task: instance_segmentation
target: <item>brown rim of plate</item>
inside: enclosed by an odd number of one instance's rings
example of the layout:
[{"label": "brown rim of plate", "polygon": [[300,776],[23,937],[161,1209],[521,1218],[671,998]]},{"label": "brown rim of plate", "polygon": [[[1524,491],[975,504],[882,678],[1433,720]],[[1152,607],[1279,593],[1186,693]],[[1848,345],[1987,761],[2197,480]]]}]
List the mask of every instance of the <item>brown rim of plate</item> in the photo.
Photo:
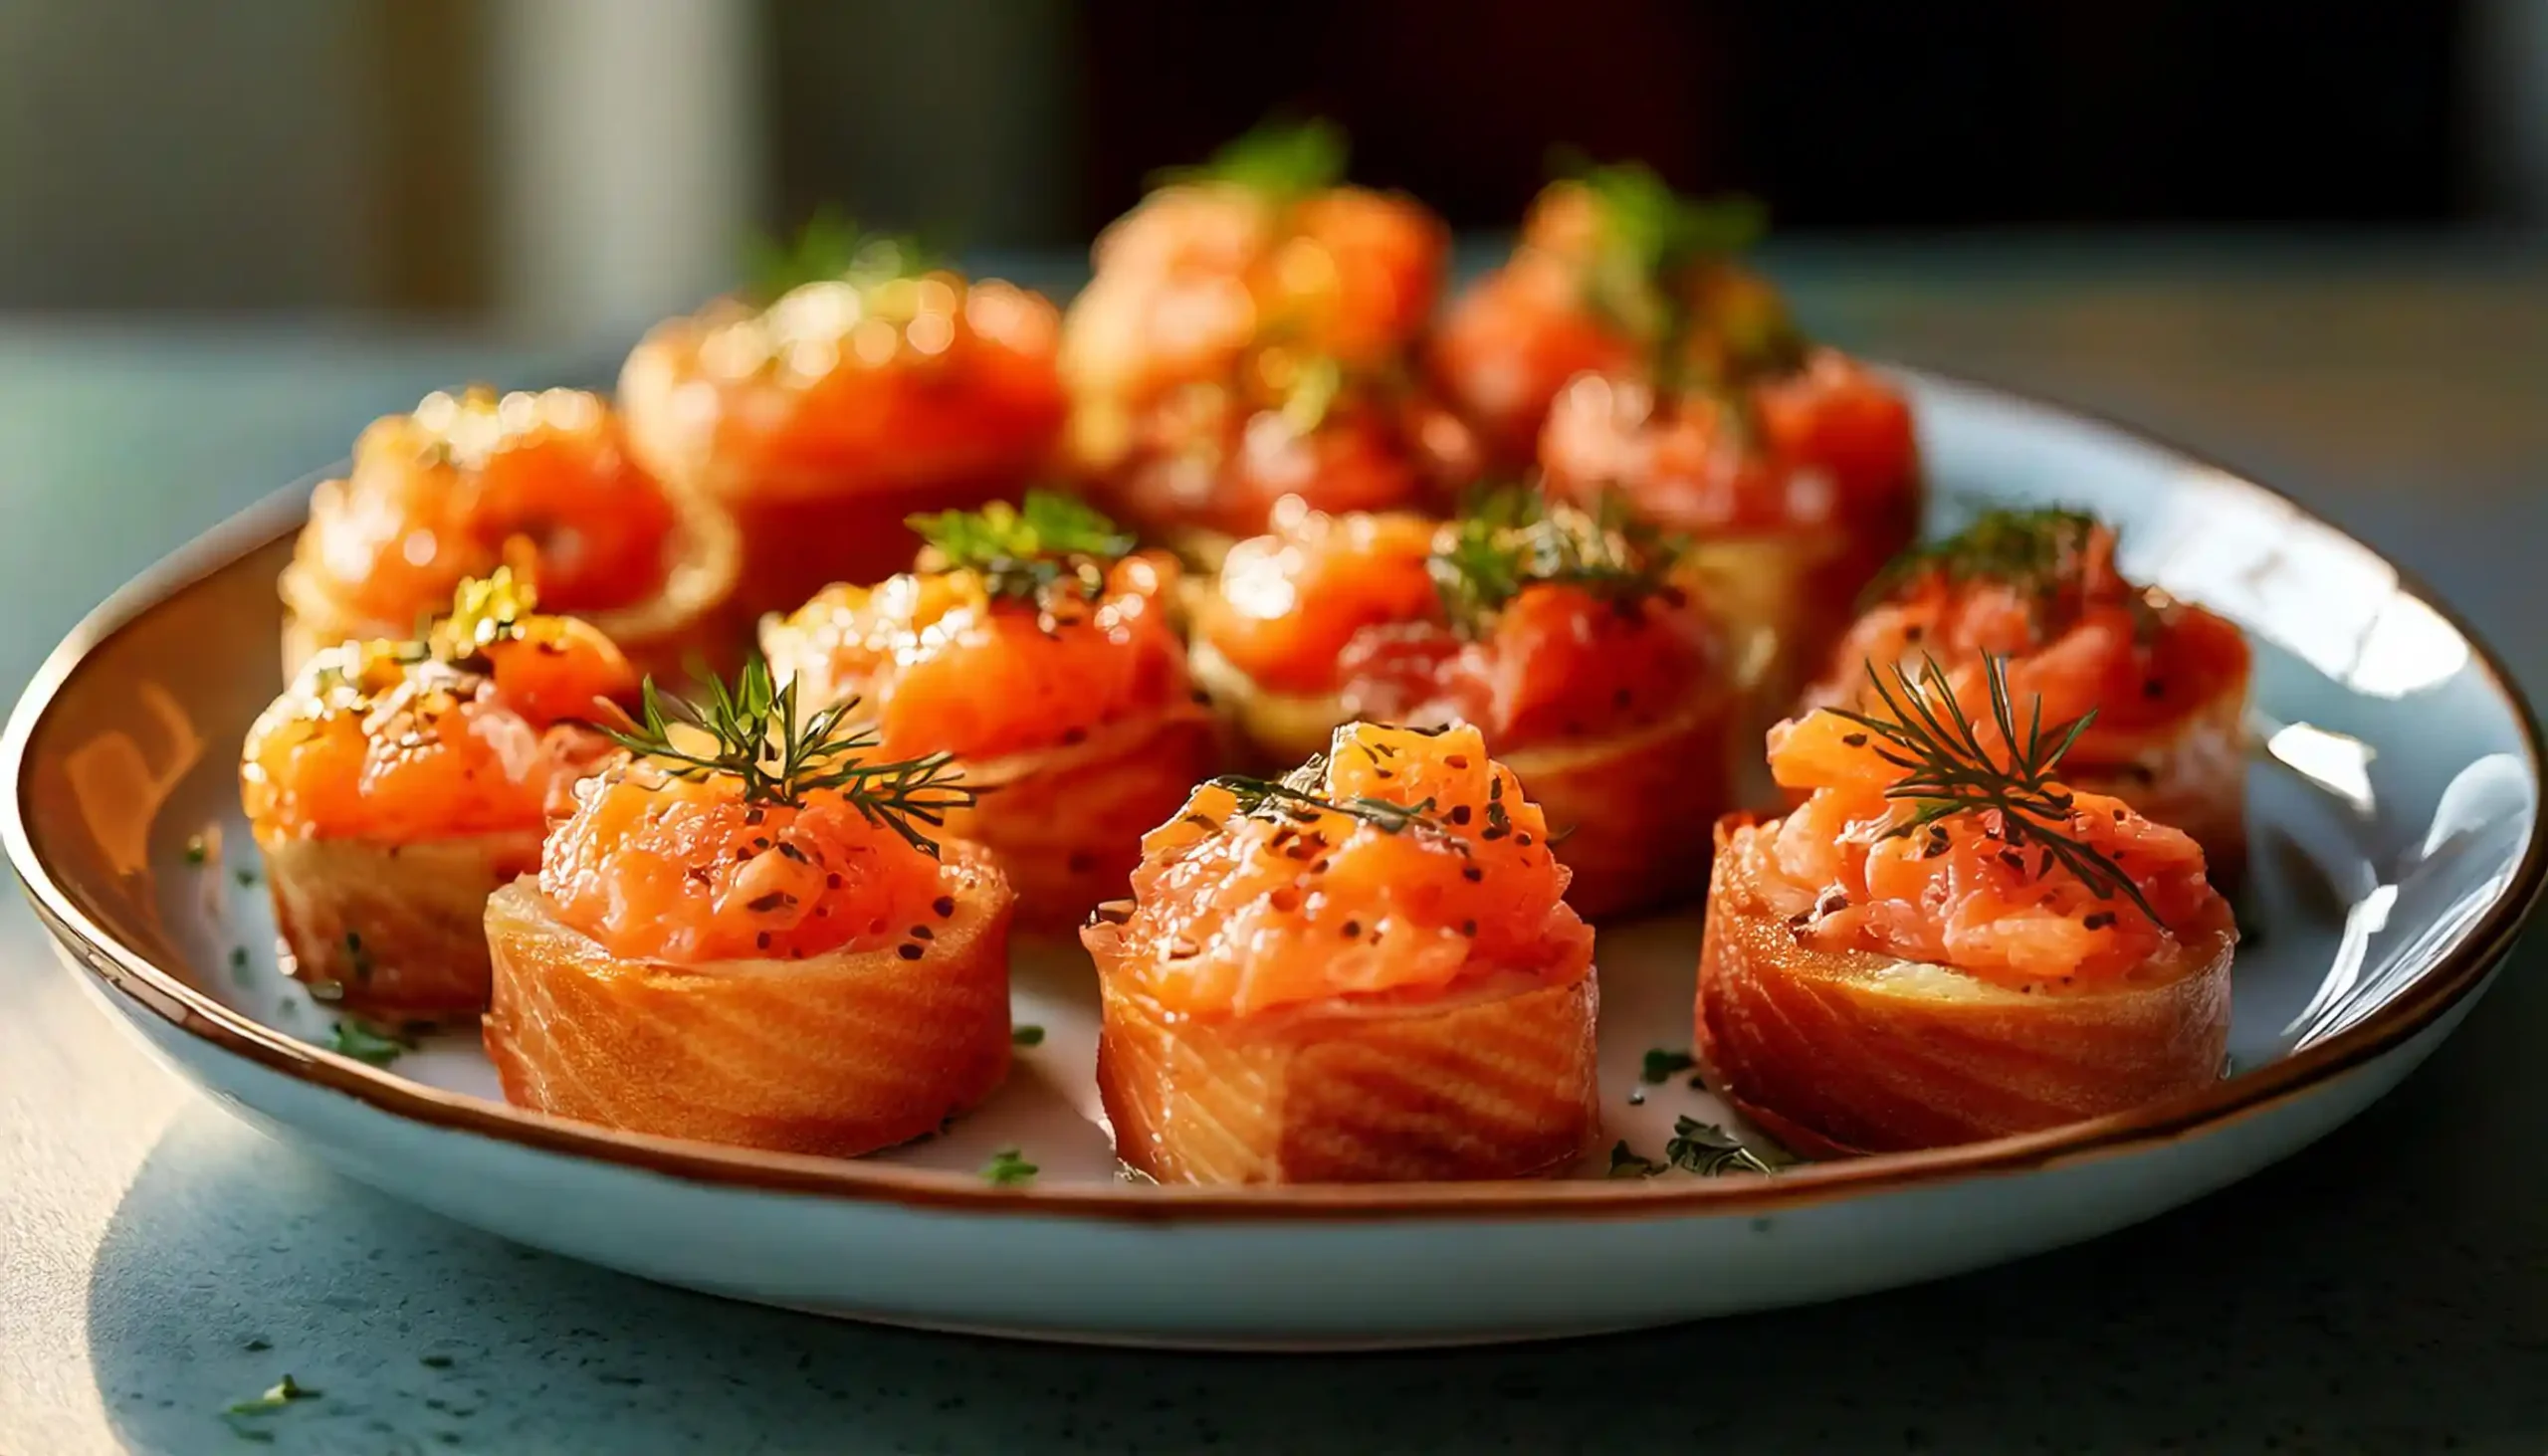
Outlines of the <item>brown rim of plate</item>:
[{"label": "brown rim of plate", "polygon": [[[36,722],[88,654],[170,595],[296,527],[306,509],[308,481],[279,491],[162,560],[89,614],[39,668],[8,721],[0,756],[11,790],[0,830],[12,865],[49,930],[106,985],[179,1030],[276,1073],[348,1096],[398,1118],[701,1183],[974,1213],[1087,1217],[1143,1223],[1438,1218],[1500,1220],[1751,1215],[1968,1177],[2023,1173],[2152,1148],[2274,1107],[2380,1057],[2431,1026],[2478,985],[2510,946],[2548,882],[2548,818],[2537,811],[2514,878],[2489,914],[2448,953],[2374,1016],[2334,1037],[2201,1091],[2053,1130],[1943,1148],[1802,1165],[1772,1177],[1607,1182],[1598,1180],[1274,1187],[994,1187],[965,1174],[674,1141],[561,1120],[412,1082],[290,1037],[212,999],[108,936],[77,909],[34,850],[25,821],[26,753]],[[2283,494],[2204,456],[2112,418],[1934,370],[1902,370],[1952,387],[2044,411],[2153,445],[2277,501],[2390,565],[2398,581],[2461,634],[2491,688],[2519,723],[2534,786],[2548,753],[2540,723],[2493,649],[2422,580]]]}]

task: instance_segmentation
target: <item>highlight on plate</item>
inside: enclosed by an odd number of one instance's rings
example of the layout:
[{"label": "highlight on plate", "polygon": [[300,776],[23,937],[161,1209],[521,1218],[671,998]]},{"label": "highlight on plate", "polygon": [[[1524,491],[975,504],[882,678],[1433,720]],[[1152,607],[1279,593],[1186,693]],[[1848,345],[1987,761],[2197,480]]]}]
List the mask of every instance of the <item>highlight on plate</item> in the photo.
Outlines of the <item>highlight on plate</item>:
[{"label": "highlight on plate", "polygon": [[[2072,512],[1999,513],[1908,552],[1923,495],[1911,409],[1883,375],[1803,334],[1744,252],[1758,209],[1680,198],[1638,166],[1581,169],[1540,196],[1513,256],[1441,312],[1447,235],[1419,201],[1348,183],[1342,132],[1318,122],[1268,125],[1159,185],[1096,242],[1094,278],[1065,313],[1024,290],[969,279],[912,243],[821,217],[738,294],[656,327],[626,362],[617,402],[578,392],[439,394],[365,432],[348,479],[321,487],[282,584],[297,672],[244,743],[240,783],[294,973],[356,1016],[477,1023],[507,1099],[533,1112],[648,1135],[847,1158],[925,1139],[999,1096],[1011,1062],[1011,923],[1063,959],[1098,1026],[1093,1086],[1054,1050],[1034,1070],[1102,1112],[1127,1175],[1196,1184],[1484,1179],[1610,1171],[1767,1174],[1792,1159],[1949,1145],[2123,1111],[2220,1077],[2236,936],[2220,891],[2240,864],[2246,643],[2225,620],[2124,578],[2112,528]],[[1645,1091],[1600,1086],[1594,933],[1705,898],[1688,937],[1695,1044],[1647,1059],[1699,1077],[1743,1122],[1686,1118],[1656,1163],[1603,1124]],[[1032,1186],[1032,1147],[983,1170],[993,1185]],[[1778,790],[1744,813],[1741,784],[1764,765]]]}]

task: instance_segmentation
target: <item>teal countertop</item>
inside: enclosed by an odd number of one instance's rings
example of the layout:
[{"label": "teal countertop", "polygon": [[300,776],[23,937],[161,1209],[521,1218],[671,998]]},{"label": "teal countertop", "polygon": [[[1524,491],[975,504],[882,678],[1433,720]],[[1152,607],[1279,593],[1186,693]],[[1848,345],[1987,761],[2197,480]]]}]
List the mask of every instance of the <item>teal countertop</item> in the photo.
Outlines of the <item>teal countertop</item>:
[{"label": "teal countertop", "polygon": [[[175,1081],[90,1004],[13,896],[0,912],[0,1453],[315,1452],[1914,1451],[2505,1451],[2548,1449],[2548,961],[2518,952],[2467,1026],[2395,1096],[2311,1150],[2236,1188],[2117,1237],[2002,1269],[1867,1300],[1609,1339],[1497,1350],[1355,1356],[1214,1356],[1037,1347],[856,1327],[687,1295],[513,1246],[380,1197],[260,1137]],[[2156,242],[2146,246],[1822,247],[1785,260],[1806,317],[1844,343],[2095,407],[2202,450],[2298,495],[2436,583],[2535,688],[2548,682],[2548,259],[2511,249]],[[564,366],[517,351],[332,326],[141,328],[0,319],[0,685],[11,692],[81,612],[168,547],[343,450],[357,426],[437,385],[484,373],[528,383]],[[258,1426],[273,1444],[250,1445],[217,1416],[287,1372],[324,1394]]]}]

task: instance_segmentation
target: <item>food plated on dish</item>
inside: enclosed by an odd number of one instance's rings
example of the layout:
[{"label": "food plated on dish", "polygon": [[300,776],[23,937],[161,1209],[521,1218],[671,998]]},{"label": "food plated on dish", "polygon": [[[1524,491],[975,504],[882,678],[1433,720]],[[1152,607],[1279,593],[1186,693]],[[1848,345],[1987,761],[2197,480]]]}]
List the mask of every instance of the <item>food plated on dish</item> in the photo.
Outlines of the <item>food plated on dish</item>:
[{"label": "food plated on dish", "polygon": [[[279,1134],[392,1192],[517,1239],[699,1288],[832,1312],[1014,1332],[1227,1344],[1434,1341],[1584,1332],[1827,1297],[2009,1258],[2140,1219],[2285,1154],[2378,1097],[2452,1026],[2542,884],[2535,729],[2487,655],[2369,550],[2229,474],[2060,411],[1917,373],[1825,362],[1879,383],[1864,412],[1917,422],[1907,491],[1953,520],[1990,507],[2063,513],[2041,573],[1953,537],[1827,597],[1830,643],[1744,624],[1784,579],[1621,480],[1596,487],[1509,457],[1504,495],[1427,494],[1349,511],[1286,490],[1214,567],[1169,558],[1193,524],[1114,517],[1102,478],[910,506],[861,496],[859,528],[790,537],[812,579],[752,622],[735,592],[703,655],[765,666],[648,694],[589,609],[555,622],[485,584],[422,643],[315,647],[322,661],[276,705],[273,653],[305,499],[279,500],[102,609],[37,681],[10,727],[12,860],[84,976],[169,1060]],[[574,532],[511,529],[469,564],[557,570]],[[1426,329],[1380,310],[1335,336],[1434,367]],[[2237,936],[2221,903],[2238,825],[2250,839]],[[1824,538],[1866,555],[1878,534],[1835,513]],[[1793,721],[1769,739],[1729,706]],[[1811,374],[1811,353],[1742,397]]]},{"label": "food plated on dish", "polygon": [[1129,898],[1101,909],[1083,936],[1097,966],[1102,1009],[1096,1080],[1127,1165],[1163,1182],[1263,1183],[1521,1177],[1561,1169],[1584,1153],[1598,1132],[1593,932],[1564,901],[1569,874],[1550,851],[1548,822],[1474,728],[1419,729],[1356,724],[1337,728],[1331,748],[1277,780],[1214,778],[1145,840]]},{"label": "food plated on dish", "polygon": [[658,479],[713,500],[733,518],[743,541],[736,600],[745,627],[760,611],[785,610],[833,580],[874,580],[906,565],[915,543],[901,522],[913,513],[961,508],[1016,494],[1048,468],[1065,420],[1066,401],[1055,367],[1058,315],[1041,296],[1003,282],[969,280],[906,237],[867,234],[826,214],[809,223],[792,250],[769,257],[751,288],[658,326],[630,353],[618,383],[631,451]]},{"label": "food plated on dish", "polygon": [[989,1094],[1007,1071],[1010,1044],[1006,934],[1016,898],[988,853],[933,838],[948,813],[972,799],[947,754],[890,760],[844,703],[798,716],[794,694],[756,661],[703,708],[645,691],[641,719],[608,734],[626,755],[573,787],[573,810],[547,832],[537,866],[487,901],[484,929],[496,968],[484,1044],[515,1104],[616,1128],[786,1151],[852,1156],[928,1135]]},{"label": "food plated on dish", "polygon": [[2092,726],[2088,720],[2046,725],[2040,700],[2016,700],[2002,660],[1983,658],[1979,683],[1967,690],[1930,660],[1921,671],[1868,668],[1873,713],[1823,709],[1772,730],[1769,762],[1781,785],[1809,795],[1778,821],[1731,815],[1721,828],[1697,989],[1696,1054],[1712,1089],[1794,1150],[1818,1155],[1931,1147],[2057,1127],[2198,1090],[2221,1077],[2230,1022],[2234,922],[2193,838],[2060,777],[2065,754]]},{"label": "food plated on dish", "polygon": [[420,641],[352,640],[312,653],[288,689],[250,727],[241,755],[240,794],[272,891],[276,925],[292,971],[328,1000],[393,1019],[477,1014],[487,1001],[491,966],[481,922],[489,895],[537,863],[548,807],[609,751],[606,739],[583,724],[596,700],[633,692],[637,680],[613,645],[587,622],[533,612],[531,588],[500,567],[491,579],[462,583],[450,611]]},{"label": "food plated on dish", "polygon": [[1476,473],[1476,450],[1467,425],[1415,376],[1413,350],[1434,310],[1448,254],[1448,230],[1421,202],[1345,183],[1345,137],[1331,123],[1269,124],[1230,144],[1203,166],[1168,173],[1143,203],[1097,238],[1092,279],[1065,315],[1060,367],[1073,395],[1069,453],[1073,470],[1116,516],[1208,561],[1228,539],[1260,531],[1287,498],[1321,511],[1374,511],[1438,504]]},{"label": "food plated on dish", "polygon": [[1044,934],[1071,934],[1098,903],[1121,893],[1144,835],[1218,765],[1221,735],[1189,684],[1170,612],[1178,567],[1161,552],[1141,552],[1102,516],[1070,498],[1037,490],[1017,509],[1002,503],[914,520],[926,542],[922,566],[869,586],[833,585],[786,617],[764,621],[761,646],[774,672],[796,686],[802,712],[855,703],[889,755],[952,754],[979,801],[951,808],[945,832],[995,851],[1016,887],[1020,924]]},{"label": "food plated on dish", "polygon": [[1321,747],[1333,728],[1356,720],[1432,727],[1458,722],[1479,727],[1561,834],[1559,858],[1574,871],[1573,905],[1593,917],[1663,905],[1698,893],[1714,818],[1728,806],[1737,685],[1730,651],[1707,610],[1677,578],[1682,546],[1624,513],[1615,498],[1591,511],[1513,490],[1475,497],[1447,522],[1406,515],[1297,516],[1275,532],[1235,544],[1192,613],[1195,672],[1261,758],[1290,762]]},{"label": "food plated on dish", "polygon": [[460,583],[506,568],[536,588],[550,611],[587,618],[644,671],[674,674],[693,657],[722,657],[733,634],[726,612],[741,569],[736,529],[726,513],[684,491],[669,489],[635,462],[612,404],[590,392],[562,388],[505,393],[474,387],[427,395],[412,413],[384,417],[362,432],[346,475],[318,487],[291,565],[282,575],[285,675],[290,678],[314,652],[349,639],[402,639],[449,604]]}]

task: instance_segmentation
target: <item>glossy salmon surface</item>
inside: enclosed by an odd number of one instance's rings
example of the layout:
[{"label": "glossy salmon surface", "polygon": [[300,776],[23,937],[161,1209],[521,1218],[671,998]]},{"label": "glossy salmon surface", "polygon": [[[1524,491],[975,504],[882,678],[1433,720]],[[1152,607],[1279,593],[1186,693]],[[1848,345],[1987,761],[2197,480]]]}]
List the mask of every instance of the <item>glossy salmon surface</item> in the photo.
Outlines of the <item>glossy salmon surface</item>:
[{"label": "glossy salmon surface", "polygon": [[1068,410],[1055,364],[1059,314],[1031,291],[902,259],[872,270],[802,282],[773,296],[729,300],[659,326],[631,353],[619,385],[633,449],[662,478],[700,490],[730,511],[743,532],[744,557],[740,589],[751,611],[790,608],[831,580],[874,580],[905,565],[917,543],[902,521],[914,512],[966,507],[1015,494],[1048,465]]},{"label": "glossy salmon surface", "polygon": [[[2199,1087],[2219,1076],[2229,1026],[2230,953],[2237,937],[2228,905],[2208,883],[2202,847],[2182,832],[2144,819],[2123,802],[2051,780],[2024,792],[2041,813],[1979,806],[1926,819],[1897,747],[1859,723],[1822,711],[1773,730],[1770,765],[1782,785],[1809,796],[1782,820],[1721,826],[1697,1007],[1698,1046],[1712,1086],[1804,1151],[1883,1150],[1933,1145],[2048,1127]],[[2011,743],[1985,711],[1973,737],[2006,769]],[[1943,682],[1919,703],[1950,726]]]},{"label": "glossy salmon surface", "polygon": [[548,611],[589,618],[631,652],[708,649],[736,567],[732,527],[708,505],[669,490],[637,463],[609,402],[583,390],[499,393],[480,385],[461,392],[428,394],[413,413],[382,418],[362,432],[348,477],[319,485],[282,588],[292,619],[287,630],[287,675],[314,651],[352,637],[403,637],[447,606],[460,582],[506,567],[537,588]]},{"label": "glossy salmon surface", "polygon": [[1098,963],[1106,1009],[1099,1078],[1122,1157],[1157,1177],[1193,1182],[1515,1176],[1571,1161],[1594,1130],[1592,933],[1564,902],[1569,873],[1550,855],[1546,820],[1472,728],[1428,731],[1358,725],[1339,730],[1331,757],[1278,784],[1220,780],[1196,790],[1182,812],[1147,836],[1130,903],[1104,909],[1083,936]]},{"label": "glossy salmon surface", "polygon": [[2064,511],[1988,515],[1956,537],[1924,549],[1893,570],[1888,588],[1851,626],[1803,700],[1806,706],[1865,704],[1869,673],[1938,660],[1968,701],[1981,701],[1984,654],[2005,659],[2011,692],[2040,701],[2049,720],[2096,716],[2063,760],[2072,782],[2123,798],[2156,820],[2185,830],[2203,844],[2217,878],[2231,882],[2243,857],[2244,719],[2252,653],[2236,627],[2213,613],[2128,581],[2115,566],[2116,532],[2089,518]]},{"label": "glossy salmon surface", "polygon": [[1633,541],[1592,549],[1580,535],[1603,529],[1589,514],[1564,512],[1511,529],[1398,515],[1303,518],[1289,529],[1238,543],[1193,611],[1197,675],[1269,754],[1301,747],[1340,723],[1474,724],[1564,832],[1560,857],[1577,871],[1573,900],[1581,912],[1598,916],[1696,894],[1704,874],[1708,828],[1727,803],[1732,697],[1723,648],[1709,614]]},{"label": "glossy salmon surface", "polygon": [[546,816],[576,779],[606,757],[609,745],[580,722],[635,687],[627,664],[591,626],[575,619],[531,614],[515,584],[501,574],[496,582],[464,585],[458,612],[423,642],[349,642],[319,653],[256,723],[242,750],[241,789],[296,975],[355,1009],[420,1018],[481,1009],[489,991],[486,947],[477,926],[487,894],[535,865]]},{"label": "glossy salmon surface", "polygon": [[993,848],[1017,887],[1022,924],[1041,932],[1073,931],[1099,901],[1123,894],[1143,832],[1169,814],[1216,765],[1220,742],[1211,716],[1190,689],[1181,645],[1168,619],[1177,568],[1166,557],[1139,553],[1108,562],[1085,558],[998,567],[911,572],[871,587],[830,587],[788,618],[765,623],[762,644],[774,672],[798,684],[800,713],[847,702],[877,727],[882,753],[897,758],[942,751],[955,754],[981,800],[950,814],[946,832]]}]

